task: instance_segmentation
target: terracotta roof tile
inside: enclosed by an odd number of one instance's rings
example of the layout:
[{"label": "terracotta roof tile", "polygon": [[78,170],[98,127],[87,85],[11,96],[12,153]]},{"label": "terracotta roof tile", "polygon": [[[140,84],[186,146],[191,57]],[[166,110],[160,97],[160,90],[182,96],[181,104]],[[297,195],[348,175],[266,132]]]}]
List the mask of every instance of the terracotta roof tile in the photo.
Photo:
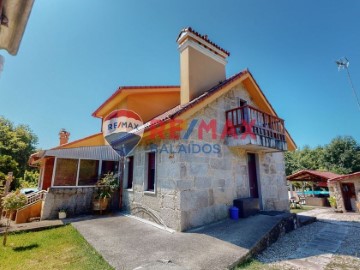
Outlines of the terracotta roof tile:
[{"label": "terracotta roof tile", "polygon": [[333,178],[328,180],[328,182],[334,182],[338,181],[349,180],[353,178],[360,178],[360,172],[355,172],[355,173],[344,175],[343,175],[336,177]]},{"label": "terracotta roof tile", "polygon": [[188,31],[200,38],[204,40],[216,48],[220,50],[229,56],[230,56],[230,52],[224,49],[210,40],[209,40],[207,35],[202,35],[196,31],[192,28],[191,27],[187,27],[187,28],[182,29],[178,37],[179,38],[183,32]]},{"label": "terracotta roof tile", "polygon": [[336,177],[342,176],[341,175],[326,171],[307,170],[302,170],[300,171],[295,173],[287,177],[287,180],[294,181],[301,181],[301,180],[305,181],[307,175],[314,178],[320,178],[326,180]]}]

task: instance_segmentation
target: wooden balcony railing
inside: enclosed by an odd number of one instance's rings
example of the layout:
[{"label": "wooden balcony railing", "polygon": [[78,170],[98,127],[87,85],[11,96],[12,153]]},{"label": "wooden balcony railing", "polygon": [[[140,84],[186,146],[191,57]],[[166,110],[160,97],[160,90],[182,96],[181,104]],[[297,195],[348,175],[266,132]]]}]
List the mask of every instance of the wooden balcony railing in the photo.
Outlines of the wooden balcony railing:
[{"label": "wooden balcony railing", "polygon": [[274,139],[279,142],[284,142],[286,141],[284,124],[284,120],[259,110],[249,105],[245,105],[231,110],[226,111],[226,118],[228,125],[228,135],[233,136],[235,131],[236,134],[248,133],[250,132],[261,137],[262,141],[268,139]]}]

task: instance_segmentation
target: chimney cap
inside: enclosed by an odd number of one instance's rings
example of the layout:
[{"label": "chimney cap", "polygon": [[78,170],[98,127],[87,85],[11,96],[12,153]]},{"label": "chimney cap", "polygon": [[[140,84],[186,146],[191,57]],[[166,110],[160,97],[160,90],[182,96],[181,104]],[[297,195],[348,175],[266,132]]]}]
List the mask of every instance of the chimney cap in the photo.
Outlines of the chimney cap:
[{"label": "chimney cap", "polygon": [[188,27],[181,30],[176,41],[179,42],[180,39],[187,33],[191,33],[197,37],[208,43],[217,49],[224,53],[228,56],[230,56],[230,52],[229,52],[221,47],[210,40],[209,41],[208,35],[202,35],[196,31],[191,27]]}]

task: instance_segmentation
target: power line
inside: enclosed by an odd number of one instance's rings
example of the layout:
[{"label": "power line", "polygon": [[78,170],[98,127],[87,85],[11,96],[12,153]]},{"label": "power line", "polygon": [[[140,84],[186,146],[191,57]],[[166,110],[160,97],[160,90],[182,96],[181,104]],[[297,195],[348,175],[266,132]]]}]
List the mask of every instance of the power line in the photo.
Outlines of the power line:
[{"label": "power line", "polygon": [[349,68],[349,62],[347,58],[345,57],[343,58],[342,58],[337,61],[336,62],[339,72],[342,69],[346,69],[348,77],[349,82],[355,96],[357,103],[360,111],[360,101],[358,95],[356,91],[352,80],[350,75]]}]

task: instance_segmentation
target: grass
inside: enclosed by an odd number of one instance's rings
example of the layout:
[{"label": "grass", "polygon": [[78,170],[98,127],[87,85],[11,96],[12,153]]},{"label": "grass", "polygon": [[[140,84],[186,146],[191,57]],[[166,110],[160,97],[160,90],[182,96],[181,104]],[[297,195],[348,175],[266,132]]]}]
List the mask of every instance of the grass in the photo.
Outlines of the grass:
[{"label": "grass", "polygon": [[238,266],[236,269],[237,270],[281,270],[283,269],[279,268],[272,266],[267,265],[255,259],[251,258]]},{"label": "grass", "polygon": [[39,269],[89,270],[99,269],[104,270],[113,269],[85,240],[70,224],[66,226],[37,232],[10,234],[8,238],[6,247],[0,246],[0,269],[4,270]]},{"label": "grass", "polygon": [[302,208],[300,208],[290,209],[291,214],[292,213],[296,213],[294,214],[300,213],[306,211],[313,210],[315,207],[312,206],[302,205]]}]

